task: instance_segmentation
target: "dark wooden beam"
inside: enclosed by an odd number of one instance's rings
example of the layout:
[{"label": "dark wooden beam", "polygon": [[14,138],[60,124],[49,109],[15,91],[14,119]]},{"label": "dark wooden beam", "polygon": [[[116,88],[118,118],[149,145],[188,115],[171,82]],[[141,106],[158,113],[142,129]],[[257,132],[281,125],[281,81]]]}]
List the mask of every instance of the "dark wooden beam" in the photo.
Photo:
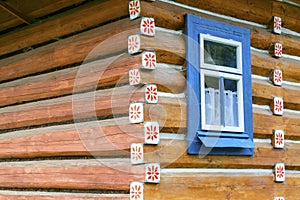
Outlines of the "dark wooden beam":
[{"label": "dark wooden beam", "polygon": [[16,10],[10,6],[6,4],[3,0],[1,0],[0,3],[0,7],[6,11],[13,15],[22,21],[27,24],[30,24],[34,21],[20,12]]}]

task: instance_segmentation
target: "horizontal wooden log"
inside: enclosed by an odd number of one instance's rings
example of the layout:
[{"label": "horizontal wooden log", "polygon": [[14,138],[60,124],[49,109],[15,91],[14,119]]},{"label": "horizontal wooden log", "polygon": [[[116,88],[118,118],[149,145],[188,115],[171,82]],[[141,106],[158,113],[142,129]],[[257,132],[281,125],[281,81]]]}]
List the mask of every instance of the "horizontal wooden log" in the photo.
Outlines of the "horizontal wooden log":
[{"label": "horizontal wooden log", "polygon": [[253,92],[252,94],[253,98],[253,103],[256,104],[266,105],[270,105],[270,104],[275,96],[284,98],[284,108],[295,110],[300,110],[300,88],[292,85],[285,84],[284,83],[282,87],[274,86],[270,81],[253,78],[252,80]]},{"label": "horizontal wooden log", "polygon": [[216,0],[214,1],[208,1],[204,0],[200,1],[194,0],[175,0],[178,2],[213,12],[245,20],[262,24],[269,24],[273,16],[279,16],[282,18],[284,27],[295,31],[300,33],[300,19],[299,8],[295,6],[288,4],[284,4],[280,2],[276,1],[268,1],[262,2],[258,0],[244,1],[238,1],[238,0],[222,3]]},{"label": "horizontal wooden log", "polygon": [[44,200],[128,200],[129,198],[129,194],[101,194],[81,193],[67,193],[47,192],[31,192],[11,191],[0,191],[0,199],[7,199],[22,200],[26,199],[27,200],[37,200],[35,199]]},{"label": "horizontal wooden log", "polygon": [[[36,49],[31,51],[4,59],[0,61],[0,68],[2,71],[0,73],[0,82],[24,76],[41,72],[61,66],[84,62],[111,55],[118,55],[122,52],[127,52],[127,39],[129,35],[139,33],[140,19],[129,21],[127,18],[83,33]],[[157,31],[155,39],[154,37],[141,36],[141,50],[148,49],[155,49],[162,62],[165,62],[173,64],[184,64],[184,40],[182,36],[178,35],[175,35],[171,38],[176,40],[176,43],[166,39],[172,36],[172,34],[167,32]]]},{"label": "horizontal wooden log", "polygon": [[283,80],[300,83],[300,72],[298,69],[300,65],[300,62],[296,60],[285,58],[275,59],[266,54],[258,52],[253,50],[252,52],[251,50],[252,62],[252,73],[258,75],[266,77],[268,77],[273,69],[281,69],[283,73]]},{"label": "horizontal wooden log", "polygon": [[[189,9],[180,7],[166,3],[156,1],[158,2],[142,2],[143,9],[142,10],[142,14],[146,16],[150,16],[155,18],[157,26],[159,26],[175,30],[182,30],[184,27],[184,15],[188,13],[203,17],[220,21],[247,28],[251,29],[251,45],[256,48],[268,50],[272,42],[281,42],[283,45],[283,53],[293,55],[300,56],[300,42],[299,38],[291,35],[277,35],[272,33],[268,30],[245,24],[206,14]],[[202,2],[198,1],[190,1],[196,3],[203,6],[213,6],[211,2],[206,4]],[[216,5],[222,4],[219,8],[222,9],[224,4],[219,1]],[[231,4],[236,7],[231,1],[226,4]],[[270,15],[270,21],[273,15]]]},{"label": "horizontal wooden log", "polygon": [[[15,31],[0,38],[0,55],[12,52],[41,43],[78,31],[80,31],[109,21],[118,18],[124,17],[128,15],[128,4],[121,0],[113,1],[95,1],[65,12],[62,14],[51,17],[42,22],[33,24],[33,25],[17,31]],[[82,18],[83,13],[89,13],[89,14]],[[102,13],[97,11],[102,10]],[[111,9],[104,9],[109,8]]]},{"label": "horizontal wooden log", "polygon": [[[109,156],[128,155],[128,150],[130,143],[144,143],[144,133],[142,124],[129,124],[128,117],[105,120],[77,123],[76,124],[53,126],[5,133],[0,135],[0,158],[28,158],[39,157],[62,156]],[[146,147],[145,152],[159,151],[158,153],[150,154],[149,160],[170,164],[170,160],[175,162],[176,158],[181,158],[176,163],[176,167],[182,166],[187,167],[185,164],[193,166],[191,162],[195,162],[195,167],[211,165],[211,167],[219,167],[225,165],[229,167],[257,167],[260,162],[265,159],[265,155],[269,156],[269,160],[265,162],[264,168],[271,165],[272,160],[278,160],[282,159],[290,166],[298,167],[300,162],[296,155],[299,150],[299,144],[287,144],[285,150],[273,150],[269,145],[258,143],[256,145],[255,156],[245,160],[242,162],[239,157],[220,162],[211,162],[212,159],[220,157],[210,157],[206,160],[195,161],[196,157],[190,157],[191,161],[184,155],[185,141],[171,141],[163,142],[157,147]],[[300,138],[300,114],[285,113],[283,117],[273,116],[269,110],[254,107],[253,111],[254,113],[254,136],[260,138],[272,138],[273,129],[283,129],[285,132],[285,138],[299,140]],[[185,104],[180,107],[176,103],[160,106],[158,110],[147,106],[148,112],[146,116],[146,121],[159,121],[160,125],[161,131],[180,128],[179,133],[186,133],[186,122],[185,113],[179,114],[185,111]],[[178,148],[178,150],[169,155],[169,149],[171,152],[173,148]],[[165,116],[166,112],[169,115]]]},{"label": "horizontal wooden log", "polygon": [[287,171],[286,176],[287,176],[285,184],[278,184],[273,181],[273,174],[271,170],[260,171],[259,168],[257,171],[241,172],[232,170],[228,172],[224,171],[201,171],[193,170],[185,172],[176,172],[176,170],[162,172],[160,184],[154,185],[145,185],[145,199],[162,199],[166,200],[177,199],[183,200],[184,199],[199,199],[203,200],[210,199],[214,200],[225,199],[237,200],[242,199],[248,200],[255,199],[271,199],[275,196],[283,196],[287,199],[294,199],[300,195],[300,174]]},{"label": "horizontal wooden log", "polygon": [[129,159],[102,159],[96,160],[92,159],[84,160],[68,160],[38,161],[19,162],[7,163],[0,163],[0,176],[1,174],[0,185],[1,188],[45,188],[68,189],[81,189],[85,190],[89,189],[104,190],[120,190],[129,191],[129,186],[131,181],[136,181],[143,182],[145,177],[144,178],[145,169],[144,165],[139,165],[131,166]]},{"label": "horizontal wooden log", "polygon": [[128,117],[106,120],[89,122],[66,125],[55,126],[30,130],[25,130],[8,133],[0,135],[0,158],[28,158],[39,157],[62,156],[113,156],[128,155],[131,142],[132,143],[144,143],[144,136],[143,125],[139,124],[129,124]]},{"label": "horizontal wooden log", "polygon": [[[40,4],[33,5],[30,0],[24,0],[22,4],[21,5],[16,2],[6,2],[10,7],[16,8],[25,15],[33,19],[35,18],[39,18],[50,14],[60,10],[67,7],[83,2],[85,0],[73,0],[75,1],[69,0],[63,0],[58,2],[54,2],[50,0],[48,0],[38,3]],[[22,22],[22,21],[14,17],[13,18],[9,18],[9,20],[6,20],[8,18],[2,18],[5,19],[5,20],[1,20],[0,27],[0,31],[17,26],[23,23]]]},{"label": "horizontal wooden log", "polygon": [[183,140],[173,140],[170,139],[166,140],[161,140],[160,146],[144,146],[145,162],[160,162],[162,167],[167,168],[256,168],[260,168],[271,169],[275,162],[284,162],[287,169],[300,170],[300,159],[298,155],[300,150],[300,144],[294,143],[285,143],[285,149],[274,149],[272,145],[265,142],[264,143],[260,142],[255,142],[254,156],[248,157],[242,156],[226,156],[202,155],[191,155],[187,154],[187,141]]},{"label": "horizontal wooden log", "polygon": [[[81,94],[63,97],[54,99],[7,107],[0,109],[0,130],[18,128],[37,125],[62,122],[73,120],[79,120],[85,118],[94,118],[115,115],[128,115],[129,102],[144,102],[145,92],[145,87],[138,88],[133,86],[123,86],[120,87]],[[144,109],[145,111],[145,118],[146,120],[150,119],[158,121],[163,126],[167,128],[169,127],[182,128],[181,120],[174,120],[176,115],[177,117],[186,116],[185,107],[185,100],[178,98],[171,98],[159,97],[159,104],[146,104]]]},{"label": "horizontal wooden log", "polygon": [[[141,68],[142,64],[142,56],[141,54],[134,56],[123,54],[122,54],[82,65],[77,67],[61,70],[54,72],[22,79],[5,83],[0,85],[0,106],[5,106],[17,103],[21,103],[29,101],[70,94],[90,90],[94,90],[97,88],[111,86],[128,83],[128,71],[134,68]],[[170,69],[158,68],[152,71],[146,70],[141,70],[141,78],[143,83],[150,83],[157,84],[159,92],[164,92],[181,93],[185,88],[185,79],[184,74],[176,70]],[[158,55],[157,60],[160,61],[161,59]],[[167,79],[164,77],[170,77]]]}]

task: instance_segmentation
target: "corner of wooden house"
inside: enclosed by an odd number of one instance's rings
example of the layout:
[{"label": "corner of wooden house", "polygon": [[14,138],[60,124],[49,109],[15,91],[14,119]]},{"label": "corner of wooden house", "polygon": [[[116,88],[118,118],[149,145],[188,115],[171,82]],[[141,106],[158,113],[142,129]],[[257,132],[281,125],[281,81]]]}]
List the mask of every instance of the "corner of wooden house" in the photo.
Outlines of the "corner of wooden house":
[{"label": "corner of wooden house", "polygon": [[234,1],[201,0],[55,0],[33,1],[0,0],[0,199],[19,200],[23,199],[54,200],[62,199],[99,200],[152,200],[225,199],[300,200],[300,0],[264,0]]}]

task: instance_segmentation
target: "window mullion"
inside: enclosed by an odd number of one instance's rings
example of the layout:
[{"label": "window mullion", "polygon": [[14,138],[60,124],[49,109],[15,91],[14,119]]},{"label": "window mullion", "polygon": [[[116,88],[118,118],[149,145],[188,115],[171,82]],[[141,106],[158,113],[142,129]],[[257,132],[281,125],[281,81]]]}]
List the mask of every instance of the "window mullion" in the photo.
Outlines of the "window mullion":
[{"label": "window mullion", "polygon": [[220,92],[220,105],[221,113],[220,111],[221,119],[221,126],[224,127],[225,127],[225,101],[224,96],[225,92],[224,85],[224,77],[222,76],[221,75],[219,84]]}]

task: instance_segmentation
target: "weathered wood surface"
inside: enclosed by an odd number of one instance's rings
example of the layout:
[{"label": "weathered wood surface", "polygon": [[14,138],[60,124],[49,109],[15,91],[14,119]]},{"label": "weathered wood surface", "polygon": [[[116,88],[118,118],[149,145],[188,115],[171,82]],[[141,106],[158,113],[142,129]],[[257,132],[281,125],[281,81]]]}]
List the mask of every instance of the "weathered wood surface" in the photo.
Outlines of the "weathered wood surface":
[{"label": "weathered wood surface", "polygon": [[271,169],[275,162],[284,162],[287,169],[300,169],[300,160],[299,156],[297,156],[300,150],[300,144],[292,143],[285,143],[285,149],[274,149],[272,145],[266,142],[255,142],[254,156],[225,156],[203,155],[190,155],[186,153],[187,145],[187,141],[183,140],[168,140],[161,140],[160,146],[144,146],[145,162],[160,162],[164,168],[262,168]]},{"label": "weathered wood surface", "polygon": [[[225,22],[231,24],[251,29],[251,46],[262,49],[267,50],[270,48],[270,44],[274,42],[281,42],[283,45],[283,53],[293,55],[300,56],[300,42],[299,38],[291,35],[278,35],[271,33],[271,31],[246,24],[236,22],[232,21],[222,18],[213,16],[199,12],[189,9],[179,7],[162,2],[157,1],[149,3],[149,2],[142,1],[141,3],[143,8],[142,11],[142,15],[146,16],[150,16],[155,18],[157,26],[163,27],[175,30],[181,30],[185,27],[184,19],[184,15],[188,13],[207,18]],[[214,6],[212,2],[202,3],[204,2],[195,0],[193,3],[197,3],[206,6]],[[223,3],[219,1],[216,5],[222,4],[218,9],[223,9]],[[228,2],[225,4],[231,4],[236,7],[233,2]],[[270,21],[273,15],[270,15]],[[243,12],[243,16],[246,16]]]},{"label": "weathered wood surface", "polygon": [[260,0],[242,1],[237,0],[231,1],[226,2],[226,3],[215,0],[214,1],[204,0],[199,1],[195,0],[175,0],[178,2],[213,12],[234,17],[237,18],[246,20],[266,25],[269,24],[273,16],[279,16],[282,18],[284,27],[295,31],[300,33],[300,15],[299,8],[295,6],[276,1],[267,1],[261,2]]},{"label": "weathered wood surface", "polygon": [[[0,37],[0,55],[2,55],[19,50],[23,48],[32,46],[61,37],[62,36],[70,34],[74,32],[83,30],[109,21],[118,18],[124,17],[128,15],[128,4],[122,0],[108,1],[100,1],[98,0],[68,11],[60,15],[56,15],[41,22],[32,25],[17,31],[4,35]],[[85,17],[81,16],[85,15]]]},{"label": "weathered wood surface", "polygon": [[[142,65],[142,55],[140,54],[135,56],[124,54],[114,56],[85,64],[74,68],[70,68],[36,76],[29,77],[10,82],[4,83],[0,85],[0,106],[5,106],[17,103],[59,96],[90,90],[95,90],[96,88],[103,87],[112,86],[120,84],[128,83],[128,71],[134,68],[140,68]],[[140,70],[141,74],[142,83],[150,83],[157,84],[159,91],[178,93],[182,92],[185,88],[185,78],[183,73],[173,69],[158,68],[155,70]],[[161,59],[158,55],[157,59],[158,63]],[[170,77],[167,79],[164,77]]]},{"label": "weathered wood surface", "polygon": [[272,101],[274,96],[280,97],[284,98],[284,108],[295,110],[300,110],[300,87],[291,85],[283,84],[282,87],[274,86],[270,81],[253,78],[252,81],[253,90],[252,95],[254,104],[266,105],[270,105]]},{"label": "weathered wood surface", "polygon": [[144,178],[145,169],[144,165],[138,165],[132,166],[129,159],[115,158],[117,159],[106,159],[66,160],[38,161],[16,162],[4,162],[0,163],[0,176],[1,174],[0,185],[1,188],[49,188],[72,189],[77,189],[116,190],[122,190],[129,191],[129,185],[131,181],[136,181],[143,182],[145,177]]},{"label": "weathered wood surface", "polygon": [[[140,19],[136,20],[130,22],[127,18],[86,32],[36,49],[31,51],[4,59],[0,61],[0,81],[3,81],[41,72],[59,67],[90,60],[101,57],[107,56],[118,55],[121,53],[127,53],[127,39],[129,35],[139,33]],[[154,37],[141,36],[141,49],[155,49],[162,62],[165,62],[173,64],[184,63],[184,40],[182,36],[164,32],[158,31],[157,30],[155,39]],[[174,40],[166,40],[166,38],[171,38]]]},{"label": "weathered wood surface", "polygon": [[0,135],[0,158],[26,158],[39,157],[62,156],[107,156],[128,155],[131,142],[132,143],[144,143],[144,133],[142,124],[129,124],[128,116],[123,118],[117,118],[113,119],[89,122],[66,125],[62,125],[35,129],[12,132]]},{"label": "weathered wood surface", "polygon": [[[76,120],[87,118],[92,118],[122,115],[128,115],[129,102],[144,102],[145,91],[145,87],[122,86],[122,87],[103,90],[53,99],[25,104],[23,105],[11,106],[0,109],[0,130],[17,128],[38,125]],[[174,98],[159,97],[159,104],[145,104],[144,108],[146,120],[150,119],[159,121],[159,123],[164,125],[166,128],[171,127],[182,128],[184,123],[181,123],[181,117],[186,116],[184,99]],[[177,115],[178,120],[175,119]]]},{"label": "weathered wood surface", "polygon": [[[8,1],[4,3],[6,3],[11,7],[16,8],[25,15],[33,19],[36,18],[42,17],[60,10],[67,7],[83,2],[85,0],[63,0],[54,2],[51,0],[45,0],[34,6],[32,5],[31,0],[24,0],[21,5],[18,1]],[[0,17],[0,30],[2,31],[6,29],[14,27],[19,25],[23,22],[14,17],[13,17],[8,20],[1,20],[4,19],[8,19]],[[6,14],[5,12],[4,15]]]},{"label": "weathered wood surface", "polygon": [[67,193],[47,192],[32,192],[12,191],[0,191],[0,199],[4,199],[23,200],[37,200],[35,199],[42,200],[128,200],[129,198],[129,194],[101,194],[81,193]]},{"label": "weathered wood surface", "polygon": [[163,172],[161,175],[161,180],[160,184],[154,185],[145,184],[145,199],[160,199],[167,200],[176,199],[180,200],[191,199],[198,199],[205,200],[209,199],[216,200],[225,199],[238,200],[243,199],[247,200],[258,199],[271,199],[275,196],[285,196],[286,199],[296,199],[300,194],[300,173],[286,172],[286,182],[282,184],[273,182],[273,174],[270,169],[262,172],[258,170],[253,172],[246,172],[240,173],[237,171],[225,172],[196,172]]}]

